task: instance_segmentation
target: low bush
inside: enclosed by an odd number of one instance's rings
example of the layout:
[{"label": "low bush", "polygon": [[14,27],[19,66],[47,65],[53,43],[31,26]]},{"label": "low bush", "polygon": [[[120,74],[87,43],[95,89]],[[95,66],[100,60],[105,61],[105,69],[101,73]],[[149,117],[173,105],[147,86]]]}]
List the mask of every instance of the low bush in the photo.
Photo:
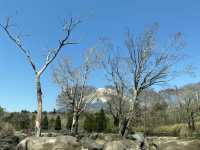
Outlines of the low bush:
[{"label": "low bush", "polygon": [[186,125],[183,124],[173,124],[175,125],[170,125],[162,126],[158,127],[153,130],[153,134],[157,135],[164,134],[174,136],[179,136],[180,134],[181,129]]},{"label": "low bush", "polygon": [[[182,124],[166,125],[160,126],[153,128],[155,129],[149,128],[146,129],[146,134],[152,136],[152,135],[155,136],[176,136],[182,138],[186,138],[191,137],[196,138],[200,138],[200,122],[197,122],[195,125],[196,129],[195,131],[192,131],[188,128],[187,124]],[[132,127],[131,129],[131,133],[138,132],[144,132],[144,127],[142,126],[138,127]]]},{"label": "low bush", "polygon": [[146,129],[145,131],[143,126],[137,127],[132,127],[131,129],[131,133],[138,132],[142,132],[146,131],[146,135],[155,136],[153,135],[158,136],[179,136],[180,134],[181,128],[185,126],[184,124],[176,124],[172,125],[166,125],[160,126],[153,128],[146,128]]}]

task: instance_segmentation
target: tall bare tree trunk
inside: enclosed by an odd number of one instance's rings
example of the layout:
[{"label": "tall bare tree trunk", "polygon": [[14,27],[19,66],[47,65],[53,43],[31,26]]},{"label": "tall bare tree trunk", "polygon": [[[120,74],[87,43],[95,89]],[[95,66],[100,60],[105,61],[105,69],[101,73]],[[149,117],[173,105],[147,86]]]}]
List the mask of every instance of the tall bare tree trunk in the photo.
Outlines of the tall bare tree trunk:
[{"label": "tall bare tree trunk", "polygon": [[36,137],[39,137],[41,134],[41,127],[42,113],[42,93],[40,79],[40,75],[36,75],[36,82],[35,80],[36,84],[36,89],[37,95],[38,107],[36,120],[35,133]]},{"label": "tall bare tree trunk", "polygon": [[75,112],[74,111],[72,124],[71,131],[73,134],[78,134],[78,128],[79,114]]}]

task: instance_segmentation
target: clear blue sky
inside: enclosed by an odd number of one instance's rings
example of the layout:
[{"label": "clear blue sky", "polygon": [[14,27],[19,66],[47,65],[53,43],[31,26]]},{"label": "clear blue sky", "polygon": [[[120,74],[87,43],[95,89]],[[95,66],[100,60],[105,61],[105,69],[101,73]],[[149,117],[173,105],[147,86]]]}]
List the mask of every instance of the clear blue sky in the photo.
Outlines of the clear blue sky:
[{"label": "clear blue sky", "polygon": [[[176,85],[180,86],[188,83],[199,82],[200,68],[198,67],[200,63],[200,44],[199,40],[200,34],[200,0],[195,0],[191,1],[187,0],[105,0],[1,0],[0,7],[0,22],[3,22],[6,16],[12,16],[14,23],[18,26],[13,30],[31,34],[31,36],[25,39],[25,46],[31,50],[34,61],[40,66],[43,61],[46,49],[56,45],[57,41],[61,34],[61,26],[63,19],[67,16],[78,16],[84,19],[84,21],[75,32],[74,38],[81,41],[81,45],[66,47],[58,57],[54,63],[47,71],[42,78],[42,84],[44,92],[44,110],[51,110],[55,107],[56,97],[59,91],[52,79],[52,68],[56,66],[56,62],[63,56],[69,56],[75,63],[80,63],[81,53],[86,49],[94,46],[98,38],[104,36],[111,37],[118,46],[123,45],[124,33],[128,27],[135,32],[142,32],[143,28],[157,21],[160,25],[160,30],[159,37],[164,39],[173,33],[179,31],[183,33],[187,43],[186,52],[190,55],[190,59],[185,61],[189,63],[196,64],[197,70],[196,69],[197,77],[195,78],[186,76],[178,78],[169,84],[172,86]],[[34,75],[30,66],[26,61],[24,57],[4,33],[0,30],[0,86],[0,105],[10,111],[19,111],[24,108],[31,111],[36,110],[37,104],[34,85]],[[94,77],[91,83],[98,87],[102,87],[106,84],[100,71],[94,73]]]}]

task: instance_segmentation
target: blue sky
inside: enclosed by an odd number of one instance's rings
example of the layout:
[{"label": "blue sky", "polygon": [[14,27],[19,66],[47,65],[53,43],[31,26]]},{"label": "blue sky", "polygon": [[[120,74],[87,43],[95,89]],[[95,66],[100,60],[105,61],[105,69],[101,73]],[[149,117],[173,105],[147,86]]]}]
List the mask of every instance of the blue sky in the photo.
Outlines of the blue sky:
[{"label": "blue sky", "polygon": [[[24,39],[25,46],[30,49],[34,60],[38,66],[41,66],[47,49],[56,46],[57,42],[61,35],[61,26],[64,18],[68,16],[78,16],[84,20],[82,24],[78,27],[74,33],[73,38],[81,42],[75,46],[65,47],[53,64],[48,69],[44,74],[42,78],[42,85],[44,92],[44,110],[51,110],[55,107],[56,97],[59,91],[52,78],[52,71],[59,59],[65,56],[71,58],[73,62],[81,63],[81,55],[85,49],[95,46],[98,38],[106,36],[112,38],[114,42],[119,46],[123,45],[124,34],[127,28],[129,28],[136,33],[142,32],[145,27],[157,21],[160,25],[159,39],[165,40],[170,35],[178,31],[182,32],[187,43],[186,52],[189,58],[184,61],[193,64],[196,66],[196,78],[188,76],[183,76],[176,79],[169,83],[170,87],[176,85],[181,86],[188,83],[200,82],[200,69],[198,65],[200,58],[200,44],[199,40],[200,30],[200,0],[194,0],[192,1],[186,0],[120,0],[1,0],[0,7],[0,22],[3,22],[7,16],[12,16],[12,20],[16,26],[12,31],[31,34]],[[8,38],[2,30],[0,30],[0,87],[0,105],[10,111],[19,111],[22,109],[27,109],[31,111],[36,110],[37,106],[34,83],[34,74],[30,66],[22,54]],[[101,71],[95,71],[91,83],[99,88],[106,84]],[[180,65],[178,68],[183,67]]]}]

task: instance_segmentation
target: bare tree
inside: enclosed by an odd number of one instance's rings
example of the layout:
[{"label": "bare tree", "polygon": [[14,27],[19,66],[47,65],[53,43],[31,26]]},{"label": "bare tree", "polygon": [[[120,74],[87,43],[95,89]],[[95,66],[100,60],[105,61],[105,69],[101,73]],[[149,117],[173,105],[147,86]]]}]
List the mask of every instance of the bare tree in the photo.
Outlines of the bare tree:
[{"label": "bare tree", "polygon": [[182,117],[184,120],[184,122],[187,122],[188,128],[189,129],[192,131],[196,130],[195,129],[195,119],[197,115],[197,112],[198,114],[200,109],[199,102],[199,92],[200,92],[198,88],[192,86],[190,87],[185,86],[187,87],[178,90],[177,88],[177,92],[180,100],[179,101],[179,105]]},{"label": "bare tree", "polygon": [[81,113],[85,111],[90,103],[96,98],[96,89],[93,87],[88,85],[89,76],[91,72],[94,67],[95,62],[92,60],[94,49],[91,49],[86,53],[83,64],[77,67],[74,67],[65,59],[63,63],[55,70],[54,74],[54,78],[56,82],[61,88],[62,89],[61,93],[58,97],[58,106],[62,108],[64,107],[65,109],[70,110],[73,112],[73,118],[71,131],[74,135],[78,133],[79,116],[80,118]]},{"label": "bare tree", "polygon": [[122,131],[129,126],[130,122],[133,118],[137,112],[135,112],[137,105],[139,101],[138,97],[144,90],[155,85],[157,85],[168,82],[173,71],[173,67],[180,61],[181,55],[180,51],[185,45],[182,39],[181,33],[179,32],[174,35],[170,40],[169,45],[165,48],[160,48],[156,43],[156,39],[157,25],[153,25],[153,26],[146,30],[144,32],[142,36],[138,38],[133,37],[130,32],[127,33],[127,37],[125,41],[126,46],[128,50],[128,65],[130,70],[130,74],[132,79],[131,91],[132,99],[131,97],[132,104],[129,110],[129,116],[127,120],[129,123],[122,127]]},{"label": "bare tree", "polygon": [[[121,56],[117,54],[114,56],[114,60],[109,58],[107,62],[110,68],[108,73],[111,77],[111,81],[113,84],[117,92],[119,97],[124,97],[130,104],[128,109],[128,113],[121,121],[119,131],[120,135],[124,136],[128,132],[126,132],[129,126],[131,121],[134,120],[138,113],[139,109],[139,97],[142,92],[150,87],[167,82],[172,74],[174,65],[179,61],[182,56],[180,51],[184,46],[185,43],[183,42],[181,37],[181,33],[178,33],[170,39],[170,41],[166,48],[160,48],[156,43],[156,39],[157,25],[155,25],[144,31],[143,35],[136,38],[130,33],[132,32],[127,32],[126,40],[125,41],[125,45],[127,49],[128,56],[126,56],[126,51],[125,54]],[[124,66],[119,67],[119,62],[122,61]]]},{"label": "bare tree", "polygon": [[11,18],[8,18],[5,24],[0,24],[1,28],[5,31],[8,36],[14,43],[25,56],[27,59],[33,70],[35,74],[35,80],[37,96],[38,106],[37,116],[36,120],[35,131],[36,136],[39,137],[41,134],[41,129],[42,109],[42,92],[40,78],[41,76],[47,68],[54,60],[62,49],[67,45],[76,44],[75,42],[71,41],[71,36],[72,32],[75,28],[80,22],[80,20],[76,20],[72,18],[68,21],[65,21],[64,24],[63,29],[64,33],[64,37],[59,40],[58,43],[57,47],[49,49],[49,51],[46,57],[45,63],[43,64],[41,68],[38,69],[35,64],[35,63],[32,58],[30,51],[24,47],[23,42],[21,37],[19,36],[14,35],[10,30],[10,29],[12,26],[10,19]]}]

